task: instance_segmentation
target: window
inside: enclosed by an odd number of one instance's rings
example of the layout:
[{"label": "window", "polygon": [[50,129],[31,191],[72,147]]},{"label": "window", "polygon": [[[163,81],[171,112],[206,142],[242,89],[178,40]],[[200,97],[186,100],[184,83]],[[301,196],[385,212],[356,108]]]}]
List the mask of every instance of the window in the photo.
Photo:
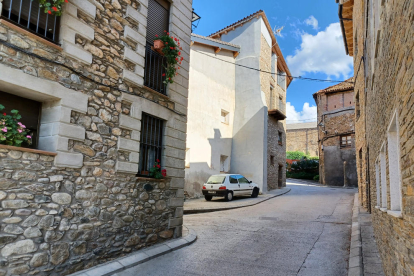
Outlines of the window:
[{"label": "window", "polygon": [[376,174],[376,207],[379,207],[381,204],[381,190],[380,169],[379,160],[377,159],[375,164]]},{"label": "window", "polygon": [[39,0],[3,0],[3,2],[1,14],[1,18],[11,22],[43,38],[53,42],[57,43],[59,36],[59,31],[60,17],[59,17],[45,13],[43,8],[39,7]]},{"label": "window", "polygon": [[236,176],[238,177],[238,180],[240,184],[248,184],[249,182],[246,178],[240,175]]},{"label": "window", "polygon": [[381,179],[381,206],[385,211],[387,208],[387,189],[386,170],[386,165],[385,142],[381,149],[380,154],[380,159]]},{"label": "window", "polygon": [[388,128],[388,156],[389,170],[390,192],[390,211],[401,211],[402,202],[401,189],[401,180],[400,161],[399,138],[398,120],[397,113],[395,112]]},{"label": "window", "polygon": [[[222,176],[217,175],[213,176],[210,176],[207,182],[207,184],[223,184],[225,182],[226,176]],[[231,180],[231,176],[230,179],[230,183],[232,183]]]},{"label": "window", "polygon": [[278,131],[278,143],[279,145],[283,145],[283,133],[280,131]]},{"label": "window", "polygon": [[231,184],[238,184],[238,182],[237,178],[233,177],[235,176],[230,176],[229,179]]},{"label": "window", "polygon": [[225,111],[226,110],[221,110],[221,122],[225,124],[229,124],[229,112]]},{"label": "window", "polygon": [[285,90],[286,84],[286,73],[278,69],[277,72],[278,76],[277,77],[277,84],[284,90]]},{"label": "window", "polygon": [[144,79],[144,85],[149,88],[166,95],[167,85],[163,83],[166,78],[162,76],[165,72],[165,67],[166,59],[158,53],[152,50],[154,38],[158,35],[160,36],[164,34],[164,30],[169,31],[169,21],[170,5],[168,1],[164,0],[149,0],[148,3],[147,29],[146,40],[145,72]]},{"label": "window", "polygon": [[350,135],[344,135],[340,136],[340,146],[341,148],[345,148],[352,147],[352,136]]},{"label": "window", "polygon": [[360,105],[359,90],[356,95],[356,106],[355,104],[356,112],[356,119],[358,122],[358,120],[360,116]]},{"label": "window", "polygon": [[276,64],[277,60],[276,55],[275,53],[272,53],[271,60],[271,71],[273,79],[276,79]]},{"label": "window", "polygon": [[143,113],[141,121],[141,130],[140,149],[139,168],[138,175],[149,175],[149,171],[155,163],[157,159],[158,160],[162,161],[162,147],[163,129],[164,121],[156,117]]},{"label": "window", "polygon": [[186,149],[185,160],[185,168],[190,168],[190,149],[188,148]]},{"label": "window", "polygon": [[220,172],[228,172],[229,169],[228,156],[222,155],[220,157]]},{"label": "window", "polygon": [[271,155],[270,158],[270,163],[273,167],[274,163],[274,155]]},{"label": "window", "polygon": [[32,136],[32,144],[28,145],[22,144],[23,147],[35,148],[39,147],[38,146],[40,119],[42,104],[39,102],[17,96],[4,92],[0,92],[0,102],[5,108],[2,112],[10,114],[11,110],[16,109],[22,117],[20,121],[23,125],[25,125],[27,130],[29,130],[29,135]]}]

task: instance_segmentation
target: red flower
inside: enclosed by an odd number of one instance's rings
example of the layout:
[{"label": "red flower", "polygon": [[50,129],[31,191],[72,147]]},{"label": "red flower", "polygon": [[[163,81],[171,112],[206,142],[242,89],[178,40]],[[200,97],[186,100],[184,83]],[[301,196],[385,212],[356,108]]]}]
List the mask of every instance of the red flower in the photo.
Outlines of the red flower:
[{"label": "red flower", "polygon": [[52,8],[55,12],[58,11],[57,7],[52,7]]},{"label": "red flower", "polygon": [[154,36],[158,37],[160,36],[156,35]]},{"label": "red flower", "polygon": [[66,3],[68,3],[68,0],[65,0]]},{"label": "red flower", "polygon": [[52,13],[49,9],[48,14],[52,14]]},{"label": "red flower", "polygon": [[162,74],[163,78],[166,74],[164,73]]},{"label": "red flower", "polygon": [[176,61],[178,61],[178,58],[176,58]]},{"label": "red flower", "polygon": [[182,60],[185,58],[181,57],[181,61]]},{"label": "red flower", "polygon": [[156,165],[157,169],[158,168],[162,167],[160,165]]},{"label": "red flower", "polygon": [[168,45],[168,42],[165,42],[166,45]]},{"label": "red flower", "polygon": [[180,69],[180,67],[177,68]]},{"label": "red flower", "polygon": [[158,160],[157,158],[156,162],[160,162],[159,158]]},{"label": "red flower", "polygon": [[4,113],[2,114],[5,116],[8,114]]},{"label": "red flower", "polygon": [[167,32],[167,35],[169,35],[169,32]]},{"label": "red flower", "polygon": [[155,164],[153,167],[155,168]]},{"label": "red flower", "polygon": [[173,39],[176,41],[178,41],[178,39],[176,38]]},{"label": "red flower", "polygon": [[178,55],[181,55],[181,52],[178,52]]},{"label": "red flower", "polygon": [[175,48],[171,47],[169,48],[172,50]]},{"label": "red flower", "polygon": [[171,78],[168,79],[171,80]]}]

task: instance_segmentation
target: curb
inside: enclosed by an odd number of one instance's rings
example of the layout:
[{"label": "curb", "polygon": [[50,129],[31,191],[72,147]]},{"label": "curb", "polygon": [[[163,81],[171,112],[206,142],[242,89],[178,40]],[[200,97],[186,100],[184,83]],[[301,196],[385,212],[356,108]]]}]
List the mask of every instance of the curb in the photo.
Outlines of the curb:
[{"label": "curb", "polygon": [[189,245],[196,241],[197,235],[195,231],[189,228],[189,232],[187,236],[167,241],[130,254],[124,257],[119,258],[94,267],[71,274],[68,276],[103,276],[112,275],[116,273],[146,262],[157,257],[161,256]]},{"label": "curb", "polygon": [[359,222],[359,205],[358,192],[354,196],[354,202],[352,220],[352,227],[351,240],[348,271],[348,276],[363,276],[362,248],[361,232],[361,228]]},{"label": "curb", "polygon": [[224,207],[218,208],[213,208],[205,209],[207,208],[201,209],[184,209],[184,214],[192,214],[205,213],[212,212],[229,210],[247,207],[256,205],[271,199],[285,194],[291,191],[290,187],[289,189],[288,187],[283,193],[274,195],[270,197],[264,199],[258,202],[246,204],[247,205],[239,206]]}]

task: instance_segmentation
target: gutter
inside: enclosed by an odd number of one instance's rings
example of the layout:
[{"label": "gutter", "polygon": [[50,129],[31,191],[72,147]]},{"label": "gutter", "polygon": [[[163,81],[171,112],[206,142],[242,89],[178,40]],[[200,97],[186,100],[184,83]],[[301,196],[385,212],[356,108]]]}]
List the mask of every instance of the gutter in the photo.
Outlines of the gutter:
[{"label": "gutter", "polygon": [[342,12],[343,5],[339,3],[338,14],[340,21],[341,28],[343,36],[344,43],[346,54],[347,55],[349,55],[348,46],[347,44],[345,30],[343,21]]}]

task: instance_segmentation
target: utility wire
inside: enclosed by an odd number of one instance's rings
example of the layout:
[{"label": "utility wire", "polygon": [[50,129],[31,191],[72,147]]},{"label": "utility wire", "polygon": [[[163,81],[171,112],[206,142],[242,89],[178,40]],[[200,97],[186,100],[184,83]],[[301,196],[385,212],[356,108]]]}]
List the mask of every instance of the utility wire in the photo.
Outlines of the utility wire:
[{"label": "utility wire", "polygon": [[142,98],[155,103],[181,116],[186,117],[186,115],[175,110],[164,106],[153,100],[151,100],[140,95],[133,93],[130,92],[126,90],[120,89],[117,87],[98,82],[91,78],[90,77],[78,72],[74,69],[71,67],[64,64],[38,55],[27,51],[21,48],[7,42],[0,40],[0,43],[8,47],[20,52],[24,53],[28,55],[39,59],[51,63],[61,66],[69,70],[74,74],[78,76],[86,79],[96,84],[110,88],[114,90],[115,90]]},{"label": "utility wire", "polygon": [[340,83],[344,82],[354,84],[354,82],[345,80],[346,81],[341,81],[322,79],[309,78],[298,76],[285,75],[283,74],[270,72],[255,68],[227,61],[200,51],[194,50],[194,51],[219,60],[233,65],[249,69],[257,71],[274,75],[285,76],[290,78],[303,80],[314,81],[323,82]]}]

